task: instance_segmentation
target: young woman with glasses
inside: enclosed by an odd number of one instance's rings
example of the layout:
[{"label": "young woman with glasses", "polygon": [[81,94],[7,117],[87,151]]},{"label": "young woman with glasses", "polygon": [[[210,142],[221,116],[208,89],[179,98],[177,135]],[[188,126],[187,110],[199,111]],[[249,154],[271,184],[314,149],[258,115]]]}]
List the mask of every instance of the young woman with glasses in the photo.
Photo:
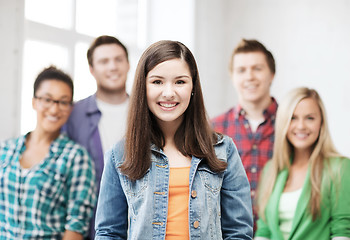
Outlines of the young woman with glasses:
[{"label": "young woman with glasses", "polygon": [[69,76],[55,67],[50,67],[45,69],[39,74],[34,83],[34,95],[32,101],[32,105],[37,115],[37,124],[34,130],[18,138],[5,141],[0,143],[0,239],[49,239],[80,240],[87,233],[89,222],[95,203],[95,177],[92,162],[85,149],[75,143],[60,132],[60,128],[68,118],[72,107],[73,91],[73,82]]}]

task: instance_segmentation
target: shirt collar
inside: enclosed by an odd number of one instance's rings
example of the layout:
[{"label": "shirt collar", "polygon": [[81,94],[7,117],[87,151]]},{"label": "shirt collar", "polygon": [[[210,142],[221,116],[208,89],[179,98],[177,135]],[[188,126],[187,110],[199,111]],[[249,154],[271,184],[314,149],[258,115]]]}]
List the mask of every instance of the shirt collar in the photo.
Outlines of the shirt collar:
[{"label": "shirt collar", "polygon": [[265,109],[263,113],[266,120],[267,119],[272,119],[274,120],[275,118],[278,105],[275,99],[276,98],[271,97],[271,101],[272,100],[270,104],[267,108],[268,109]]},{"label": "shirt collar", "polygon": [[[278,105],[274,97],[271,97],[271,101],[272,100],[270,104],[263,112],[263,113],[265,120],[268,119],[272,119],[274,120],[275,118]],[[239,104],[234,108],[235,118],[236,119],[240,116],[245,116],[246,114],[245,110],[244,110],[240,104]]]},{"label": "shirt collar", "polygon": [[[53,154],[59,153],[60,143],[64,140],[68,140],[66,133],[60,133],[58,137],[52,141],[50,145],[49,150],[50,155]],[[25,145],[27,138],[31,132],[29,132],[24,135],[23,135],[18,138],[17,147],[18,151],[22,153],[25,149]]]}]

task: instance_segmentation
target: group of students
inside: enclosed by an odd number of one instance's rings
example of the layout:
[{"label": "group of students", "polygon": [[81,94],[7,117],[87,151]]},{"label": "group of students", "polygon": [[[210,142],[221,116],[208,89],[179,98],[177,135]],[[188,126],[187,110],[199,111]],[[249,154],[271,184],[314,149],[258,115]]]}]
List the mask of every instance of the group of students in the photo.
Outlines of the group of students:
[{"label": "group of students", "polygon": [[259,41],[243,39],[233,51],[230,66],[230,73],[238,95],[238,105],[210,121],[206,112],[196,60],[190,50],[180,42],[163,40],[153,44],[144,51],[138,63],[130,96],[126,93],[125,86],[129,65],[127,48],[118,40],[110,36],[100,36],[92,43],[87,54],[90,70],[97,83],[97,93],[73,105],[73,82],[69,76],[55,67],[46,68],[38,76],[34,84],[33,107],[37,114],[37,124],[35,129],[23,136],[0,143],[0,239],[94,239],[98,240],[129,239],[250,239],[262,240],[269,239],[325,239],[343,240],[350,239],[350,193],[346,186],[350,179],[350,160],[336,152],[330,137],[325,109],[319,95],[315,90],[303,87],[292,90],[279,104],[269,93],[275,72],[275,62],[271,53]]}]

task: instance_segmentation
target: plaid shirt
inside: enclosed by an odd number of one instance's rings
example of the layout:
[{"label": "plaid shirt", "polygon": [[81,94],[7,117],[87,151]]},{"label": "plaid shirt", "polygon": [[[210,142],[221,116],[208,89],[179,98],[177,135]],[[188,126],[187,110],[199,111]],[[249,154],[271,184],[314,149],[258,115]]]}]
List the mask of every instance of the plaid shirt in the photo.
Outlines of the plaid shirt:
[{"label": "plaid shirt", "polygon": [[16,139],[9,140],[0,143],[0,240],[7,239],[61,239],[66,229],[83,234],[87,233],[89,223],[96,200],[95,187],[95,174],[93,164],[85,149],[72,141],[62,133],[57,139],[52,142],[48,154],[44,160],[38,164],[27,170],[23,170],[20,165],[19,160],[26,148],[25,143],[26,136],[22,136]]},{"label": "plaid shirt", "polygon": [[[254,199],[260,175],[260,172],[263,168],[265,164],[272,156],[274,140],[274,127],[277,108],[277,103],[273,97],[272,102],[264,112],[264,122],[260,124],[256,132],[252,132],[250,128],[249,122],[245,117],[245,112],[240,105],[237,106],[231,109],[227,112],[213,119],[212,122],[213,126],[216,131],[229,136],[233,139],[236,145],[243,164],[247,174],[247,176],[251,186],[251,194],[253,205],[254,207]],[[257,214],[253,206],[254,220],[257,220]]]}]

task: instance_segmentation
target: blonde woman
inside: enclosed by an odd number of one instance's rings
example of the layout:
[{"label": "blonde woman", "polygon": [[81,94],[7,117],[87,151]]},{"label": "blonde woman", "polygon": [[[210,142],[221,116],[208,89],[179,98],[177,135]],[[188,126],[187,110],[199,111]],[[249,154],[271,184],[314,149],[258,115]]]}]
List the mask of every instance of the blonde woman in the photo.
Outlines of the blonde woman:
[{"label": "blonde woman", "polygon": [[264,169],[259,188],[258,202],[259,212],[258,228],[255,236],[255,240],[270,239],[303,239],[331,240],[350,239],[350,192],[347,186],[350,182],[350,160],[342,156],[335,150],[329,133],[324,105],[318,94],[315,90],[306,88],[296,88],[288,94],[277,110],[275,143],[273,157]]}]

